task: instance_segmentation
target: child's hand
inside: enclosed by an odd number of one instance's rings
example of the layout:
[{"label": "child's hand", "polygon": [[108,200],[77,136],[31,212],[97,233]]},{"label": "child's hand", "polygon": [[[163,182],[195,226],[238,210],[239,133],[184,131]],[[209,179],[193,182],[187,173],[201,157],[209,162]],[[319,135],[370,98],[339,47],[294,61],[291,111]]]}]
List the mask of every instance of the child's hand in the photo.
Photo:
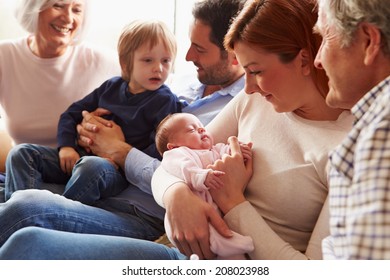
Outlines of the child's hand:
[{"label": "child's hand", "polygon": [[219,189],[223,187],[223,183],[222,180],[218,177],[225,175],[225,173],[221,171],[215,170],[210,170],[207,175],[204,183],[208,189]]},{"label": "child's hand", "polygon": [[62,147],[59,152],[60,166],[63,172],[69,175],[71,175],[73,168],[75,164],[80,158],[79,154],[77,152],[74,148],[70,147]]},{"label": "child's hand", "polygon": [[245,162],[252,158],[252,142],[247,143],[247,144],[240,142],[239,142],[242,155],[243,155],[244,162]]}]

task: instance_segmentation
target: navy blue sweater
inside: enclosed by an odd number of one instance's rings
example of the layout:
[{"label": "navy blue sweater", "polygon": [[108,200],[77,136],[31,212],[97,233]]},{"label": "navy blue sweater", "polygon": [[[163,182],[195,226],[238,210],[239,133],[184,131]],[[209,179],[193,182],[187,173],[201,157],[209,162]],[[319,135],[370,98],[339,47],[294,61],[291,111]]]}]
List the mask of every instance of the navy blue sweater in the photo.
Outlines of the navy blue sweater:
[{"label": "navy blue sweater", "polygon": [[104,118],[112,120],[121,127],[125,137],[125,141],[140,150],[155,158],[162,159],[155,146],[155,130],[162,119],[170,113],[181,112],[181,104],[175,94],[173,94],[167,86],[163,85],[155,91],[147,91],[137,94],[130,93],[128,89],[128,83],[120,77],[115,77],[106,81],[98,88],[81,100],[74,103],[60,116],[57,138],[59,147],[76,147],[77,132],[76,127],[82,120],[82,111],[85,110],[91,112],[99,108],[103,108],[109,110],[112,114]]}]

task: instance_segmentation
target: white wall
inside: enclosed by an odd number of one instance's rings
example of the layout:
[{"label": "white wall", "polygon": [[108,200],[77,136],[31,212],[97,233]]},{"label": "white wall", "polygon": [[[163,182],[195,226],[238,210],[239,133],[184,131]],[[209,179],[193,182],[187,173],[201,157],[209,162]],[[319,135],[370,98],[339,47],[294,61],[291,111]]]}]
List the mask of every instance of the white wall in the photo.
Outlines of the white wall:
[{"label": "white wall", "polygon": [[[97,0],[91,0],[92,5],[92,10],[91,27],[86,40],[93,43],[116,50],[117,39],[124,25],[135,19],[158,19],[163,21],[175,32],[178,43],[178,54],[176,62],[176,72],[184,73],[193,71],[193,64],[185,61],[185,54],[189,45],[188,34],[188,27],[192,18],[191,11],[193,4],[196,0]],[[27,34],[20,28],[13,15],[14,4],[18,1],[12,0],[0,0],[0,39],[16,38]],[[177,9],[175,13],[175,6]]]}]

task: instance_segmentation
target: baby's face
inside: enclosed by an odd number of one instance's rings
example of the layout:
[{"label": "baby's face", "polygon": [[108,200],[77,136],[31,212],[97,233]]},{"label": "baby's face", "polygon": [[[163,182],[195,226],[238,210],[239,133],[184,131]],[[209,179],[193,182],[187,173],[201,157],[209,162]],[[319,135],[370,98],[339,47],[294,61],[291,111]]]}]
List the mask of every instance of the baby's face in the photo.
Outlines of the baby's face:
[{"label": "baby's face", "polygon": [[213,139],[211,135],[206,131],[202,123],[194,115],[190,114],[183,113],[181,114],[175,117],[175,118],[171,124],[172,131],[169,143],[172,145],[170,149],[176,147],[185,146],[191,149],[210,149],[213,144]]}]

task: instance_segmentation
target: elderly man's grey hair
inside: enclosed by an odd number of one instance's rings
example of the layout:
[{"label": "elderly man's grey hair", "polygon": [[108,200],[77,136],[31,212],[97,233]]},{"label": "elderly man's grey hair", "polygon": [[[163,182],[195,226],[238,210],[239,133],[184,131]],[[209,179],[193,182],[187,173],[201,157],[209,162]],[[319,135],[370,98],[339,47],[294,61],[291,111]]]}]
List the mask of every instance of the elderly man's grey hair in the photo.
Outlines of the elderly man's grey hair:
[{"label": "elderly man's grey hair", "polygon": [[328,24],[333,26],[336,28],[336,32],[342,37],[343,46],[348,46],[353,40],[356,29],[361,22],[365,22],[377,26],[381,33],[382,37],[382,51],[390,56],[390,0],[318,0],[320,10],[326,14]]},{"label": "elderly man's grey hair", "polygon": [[[50,7],[59,2],[64,3],[71,3],[73,0],[19,0],[18,4],[15,11],[15,16],[20,25],[28,32],[32,34],[36,34],[38,27],[38,23],[39,13],[44,10]],[[83,16],[83,20],[82,24],[79,28],[78,32],[74,38],[74,44],[81,42],[84,37],[87,30],[89,14],[88,16],[88,0],[84,0]]]}]

